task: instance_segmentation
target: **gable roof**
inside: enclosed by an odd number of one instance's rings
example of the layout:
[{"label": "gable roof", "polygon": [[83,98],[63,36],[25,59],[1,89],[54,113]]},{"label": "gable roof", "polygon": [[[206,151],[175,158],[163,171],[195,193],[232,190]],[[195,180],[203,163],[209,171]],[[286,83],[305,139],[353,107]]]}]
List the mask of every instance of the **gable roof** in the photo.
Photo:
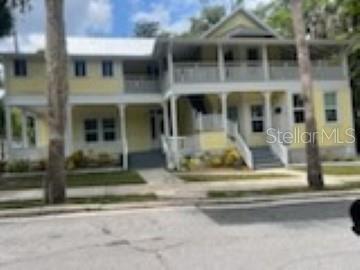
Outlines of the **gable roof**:
[{"label": "gable roof", "polygon": [[221,19],[218,23],[211,27],[211,28],[201,35],[202,38],[207,38],[217,31],[232,19],[233,19],[240,14],[244,16],[255,25],[258,26],[258,29],[252,29],[252,32],[247,29],[243,28],[239,25],[233,29],[229,29],[231,30],[227,32],[237,32],[241,33],[241,31],[242,31],[249,34],[257,34],[254,32],[256,32],[280,39],[282,39],[282,37],[273,29],[268,25],[261,20],[253,13],[244,9],[241,6],[233,11],[227,16]]}]

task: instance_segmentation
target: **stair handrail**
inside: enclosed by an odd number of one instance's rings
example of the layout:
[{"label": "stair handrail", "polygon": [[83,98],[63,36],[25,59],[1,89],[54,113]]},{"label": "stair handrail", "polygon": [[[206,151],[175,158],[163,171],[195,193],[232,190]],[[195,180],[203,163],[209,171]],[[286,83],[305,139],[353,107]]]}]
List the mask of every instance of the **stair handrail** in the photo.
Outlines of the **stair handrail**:
[{"label": "stair handrail", "polygon": [[271,128],[267,130],[267,143],[269,144],[272,151],[281,161],[285,166],[288,166],[289,162],[289,154],[288,147],[284,144],[279,136],[280,135],[276,132],[277,130],[273,128]]},{"label": "stair handrail", "polygon": [[240,133],[238,128],[238,124],[234,121],[228,120],[228,130],[227,128],[228,135],[233,141],[236,147],[240,153],[245,163],[248,167],[248,168],[253,169],[254,167],[253,155],[249,147]]},{"label": "stair handrail", "polygon": [[162,134],[161,139],[162,150],[165,155],[167,168],[170,169],[170,170],[175,168],[176,164],[175,155],[173,150],[170,144],[170,137],[163,135]]}]

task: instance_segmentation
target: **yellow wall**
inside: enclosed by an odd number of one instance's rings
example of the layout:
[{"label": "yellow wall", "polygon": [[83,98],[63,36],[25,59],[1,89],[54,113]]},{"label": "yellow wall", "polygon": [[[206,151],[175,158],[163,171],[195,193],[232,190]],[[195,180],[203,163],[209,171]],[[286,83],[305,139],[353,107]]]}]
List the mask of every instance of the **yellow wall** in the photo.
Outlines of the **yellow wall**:
[{"label": "yellow wall", "polygon": [[[123,78],[122,63],[118,61],[114,61],[114,76],[110,78],[104,78],[102,75],[102,70],[101,61],[104,59],[100,59],[88,58],[90,59],[85,59],[87,64],[87,76],[83,77],[75,77],[74,72],[73,61],[70,59],[68,66],[68,73],[70,92],[73,94],[97,94],[101,95],[112,94],[122,91],[124,87],[123,82]],[[27,67],[28,75],[25,77],[17,77],[13,76],[13,60],[9,58],[6,62],[7,78],[6,76],[8,92],[11,95],[21,95],[44,94],[46,91],[46,72],[44,60],[40,57],[27,57]]]},{"label": "yellow wall", "polygon": [[[317,130],[319,133],[318,139],[320,146],[339,146],[347,144],[346,142],[352,139],[349,135],[352,133],[346,133],[353,127],[352,116],[352,112],[351,93],[350,89],[333,89],[333,91],[337,91],[337,98],[338,118],[338,122],[326,122],[325,115],[324,99],[323,95],[326,92],[317,88],[314,93],[315,108],[315,112],[317,124]],[[305,124],[295,124],[293,131],[295,135],[299,138],[303,132],[305,132]],[[303,148],[304,146],[301,140],[297,140],[290,146],[293,148]],[[321,132],[325,132],[321,136]],[[332,136],[332,132],[335,132]],[[328,135],[326,137],[325,133]]]},{"label": "yellow wall", "polygon": [[227,33],[237,28],[238,27],[243,27],[248,28],[259,29],[259,26],[257,25],[239,11],[237,14],[228,20],[222,25],[208,36],[208,38],[218,38],[226,36]]},{"label": "yellow wall", "polygon": [[[151,108],[151,106],[136,106],[132,105],[127,107],[126,111],[127,133],[128,144],[129,148],[129,152],[136,152],[147,151],[153,149],[154,147],[151,136],[150,115],[149,111]],[[155,106],[154,108],[159,108]]]},{"label": "yellow wall", "polygon": [[210,150],[223,149],[227,147],[228,143],[227,136],[225,136],[224,132],[204,132],[199,134],[200,148],[205,151]]}]

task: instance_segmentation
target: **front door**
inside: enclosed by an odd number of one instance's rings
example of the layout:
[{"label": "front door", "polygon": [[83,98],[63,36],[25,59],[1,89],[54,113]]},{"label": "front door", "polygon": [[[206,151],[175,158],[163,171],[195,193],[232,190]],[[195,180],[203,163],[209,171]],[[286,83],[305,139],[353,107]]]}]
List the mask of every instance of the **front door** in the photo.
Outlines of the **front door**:
[{"label": "front door", "polygon": [[163,119],[163,113],[161,109],[154,109],[150,110],[150,119],[151,127],[150,125],[151,131],[151,138],[154,150],[160,148],[161,144],[161,134],[162,136],[164,130]]}]

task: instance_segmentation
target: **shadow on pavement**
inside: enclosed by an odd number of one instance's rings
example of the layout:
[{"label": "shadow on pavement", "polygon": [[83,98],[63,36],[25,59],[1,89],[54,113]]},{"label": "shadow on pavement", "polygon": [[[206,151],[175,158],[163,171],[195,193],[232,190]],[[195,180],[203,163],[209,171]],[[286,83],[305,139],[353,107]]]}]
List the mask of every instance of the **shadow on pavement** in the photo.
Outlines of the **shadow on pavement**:
[{"label": "shadow on pavement", "polygon": [[351,202],[350,200],[343,200],[345,201],[329,202],[304,202],[296,204],[286,205],[258,207],[248,209],[244,209],[233,207],[230,208],[225,206],[224,207],[206,208],[198,208],[207,216],[220,225],[229,225],[263,223],[279,223],[294,222],[319,221],[340,218],[345,218],[349,217],[349,209]]}]

